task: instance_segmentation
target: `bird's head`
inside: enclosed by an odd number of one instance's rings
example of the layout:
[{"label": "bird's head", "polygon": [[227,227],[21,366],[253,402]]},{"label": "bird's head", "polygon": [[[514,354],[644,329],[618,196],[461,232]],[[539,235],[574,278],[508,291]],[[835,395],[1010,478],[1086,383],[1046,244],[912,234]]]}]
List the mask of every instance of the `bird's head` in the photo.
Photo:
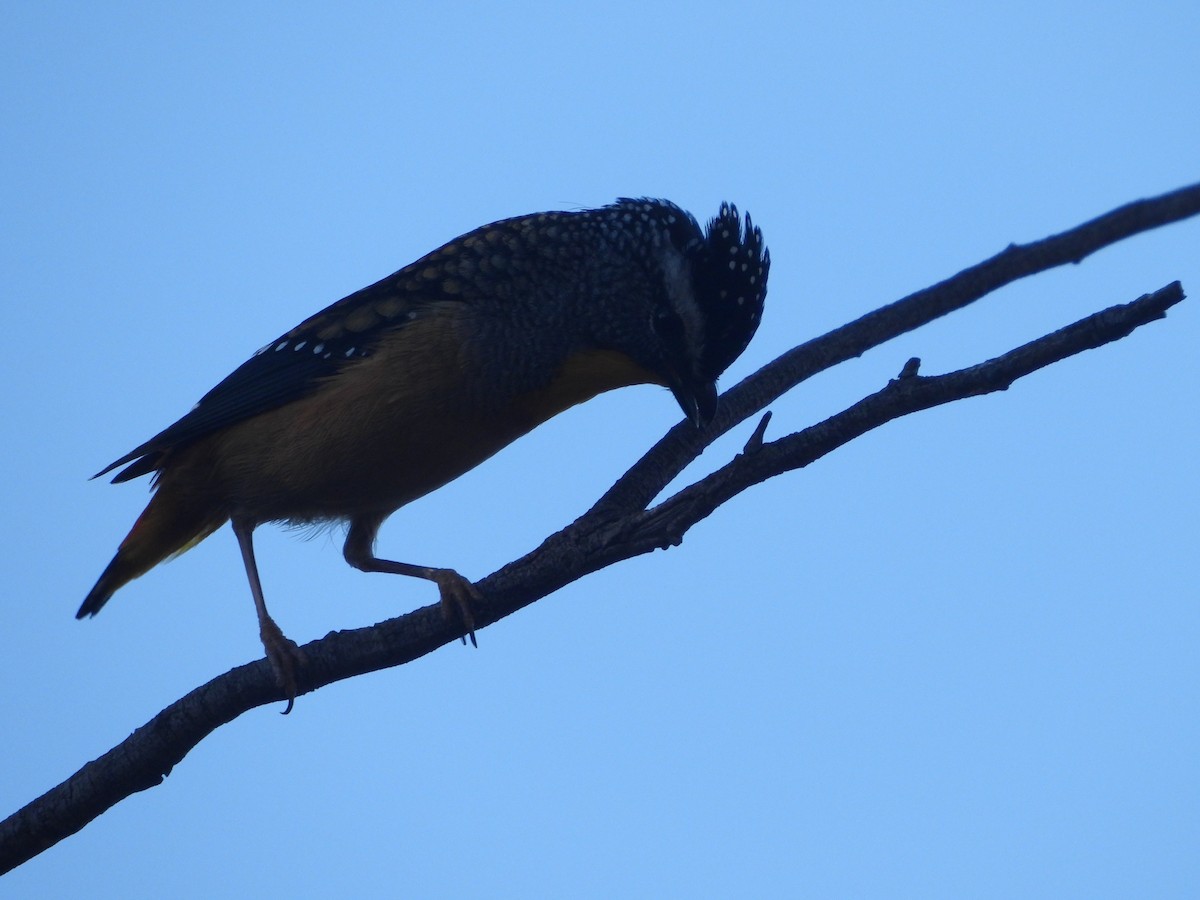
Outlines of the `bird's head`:
[{"label": "bird's head", "polygon": [[760,229],[754,226],[748,213],[743,219],[734,205],[725,202],[703,231],[692,216],[666,200],[621,200],[614,206],[649,217],[663,228],[666,240],[657,242],[657,264],[662,276],[662,290],[653,299],[650,324],[657,357],[652,367],[670,389],[687,417],[698,427],[710,421],[717,410],[717,379],[746,348],[760,324],[765,299],[770,260]]}]

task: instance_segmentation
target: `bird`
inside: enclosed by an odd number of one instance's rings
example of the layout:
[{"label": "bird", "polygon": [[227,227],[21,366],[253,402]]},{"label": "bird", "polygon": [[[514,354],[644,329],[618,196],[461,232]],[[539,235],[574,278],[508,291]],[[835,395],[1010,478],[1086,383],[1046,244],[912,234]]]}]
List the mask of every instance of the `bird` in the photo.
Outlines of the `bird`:
[{"label": "bird", "polygon": [[304,656],[267,611],[252,542],[257,525],[345,523],[344,559],[357,570],[414,576],[436,583],[445,616],[459,616],[463,631],[475,644],[473,607],[481,598],[477,588],[455,570],[381,559],[374,554],[377,531],[390,514],[468,471],[551,417],[608,390],[640,384],[665,386],[696,428],[709,423],[718,408],[717,379],[748,346],[762,319],[770,259],[760,228],[727,202],[702,230],[696,218],[669,200],[622,197],[606,207],[529,214],[497,221],[464,234],[400,270],[339,300],[267,344],[201,398],[186,415],[98,472],[93,479],[119,469],[113,484],[152,474],[150,501],[83,602],[75,618],[95,616],[119,588],[230,523],[240,548],[267,658],[291,711]]}]

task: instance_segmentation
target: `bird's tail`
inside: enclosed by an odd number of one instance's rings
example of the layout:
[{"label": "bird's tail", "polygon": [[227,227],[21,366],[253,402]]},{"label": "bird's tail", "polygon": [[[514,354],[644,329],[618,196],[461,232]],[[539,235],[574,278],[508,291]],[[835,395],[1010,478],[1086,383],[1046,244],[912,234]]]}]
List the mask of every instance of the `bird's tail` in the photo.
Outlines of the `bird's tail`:
[{"label": "bird's tail", "polygon": [[119,588],[148,571],[162,561],[186,551],[222,526],[227,519],[225,514],[169,489],[168,485],[160,485],[150,502],[119,547],[118,551],[87,596],[76,614],[77,619],[96,614]]}]

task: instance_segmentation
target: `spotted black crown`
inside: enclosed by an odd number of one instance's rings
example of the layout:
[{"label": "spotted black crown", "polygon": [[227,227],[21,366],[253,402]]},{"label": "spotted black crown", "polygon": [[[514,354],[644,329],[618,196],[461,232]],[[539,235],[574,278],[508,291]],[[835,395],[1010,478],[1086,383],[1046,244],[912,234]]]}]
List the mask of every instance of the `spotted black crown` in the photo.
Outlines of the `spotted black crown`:
[{"label": "spotted black crown", "polygon": [[746,214],[743,222],[734,204],[723,203],[717,216],[708,223],[703,243],[697,250],[694,272],[694,291],[706,319],[706,338],[701,359],[702,372],[715,380],[748,346],[760,323],[765,300],[770,262],[770,255],[764,244],[761,230],[753,225],[750,215]]},{"label": "spotted black crown", "polygon": [[653,221],[665,229],[671,242],[687,256],[692,264],[694,293],[705,318],[705,339],[700,362],[701,374],[715,381],[748,346],[760,323],[765,300],[770,259],[761,231],[746,213],[743,222],[736,206],[727,202],[722,204],[716,217],[710,220],[704,233],[692,215],[670,201],[644,198],[620,198],[616,203],[595,212],[622,215],[631,243],[641,238],[633,223]]}]

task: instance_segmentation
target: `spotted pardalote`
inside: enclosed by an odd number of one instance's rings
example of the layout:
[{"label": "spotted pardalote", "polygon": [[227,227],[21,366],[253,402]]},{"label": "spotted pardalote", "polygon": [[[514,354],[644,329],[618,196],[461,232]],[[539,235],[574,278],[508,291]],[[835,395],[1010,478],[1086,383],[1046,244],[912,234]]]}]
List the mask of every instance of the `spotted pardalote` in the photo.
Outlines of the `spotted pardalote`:
[{"label": "spotted pardalote", "polygon": [[603,208],[527,215],[495,222],[463,235],[397,272],[338,301],[266,345],[202,398],[190,412],[98,473],[122,467],[114,483],[153,473],[154,496],[77,612],[78,618],[96,614],[118,588],[164,560],[189,548],[229,521],[238,539],[254,598],[264,647],[291,705],[298,652],[267,613],[253,552],[252,532],[262,522],[314,523],[334,520],[348,523],[344,557],[357,569],[417,576],[437,583],[444,607],[474,639],[471,609],[477,590],[455,571],[381,559],[373,552],[377,530],[392,512],[470,469],[550,417],[607,390],[642,383],[666,386],[691,422],[703,426],[717,411],[717,378],[744,350],[760,323],[770,261],[760,230],[726,203],[703,230],[690,214],[664,200],[624,199]]}]

